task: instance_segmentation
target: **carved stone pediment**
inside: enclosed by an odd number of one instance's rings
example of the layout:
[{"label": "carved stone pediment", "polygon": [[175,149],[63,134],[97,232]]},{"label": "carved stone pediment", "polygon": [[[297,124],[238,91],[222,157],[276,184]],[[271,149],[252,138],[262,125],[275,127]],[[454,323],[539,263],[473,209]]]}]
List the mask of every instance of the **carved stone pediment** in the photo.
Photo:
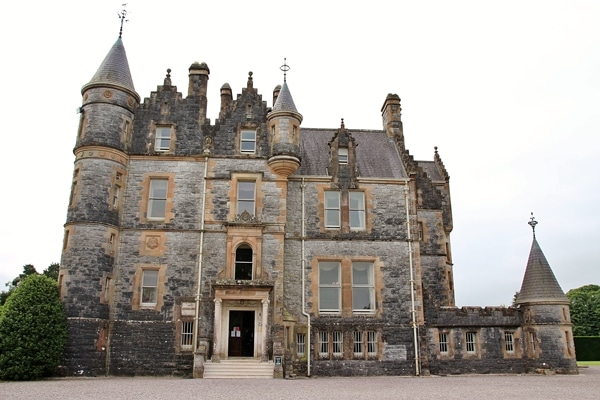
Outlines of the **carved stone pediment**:
[{"label": "carved stone pediment", "polygon": [[237,214],[234,219],[234,220],[229,223],[231,224],[255,225],[261,224],[261,221],[255,216],[251,214],[246,210],[241,213],[242,214]]}]

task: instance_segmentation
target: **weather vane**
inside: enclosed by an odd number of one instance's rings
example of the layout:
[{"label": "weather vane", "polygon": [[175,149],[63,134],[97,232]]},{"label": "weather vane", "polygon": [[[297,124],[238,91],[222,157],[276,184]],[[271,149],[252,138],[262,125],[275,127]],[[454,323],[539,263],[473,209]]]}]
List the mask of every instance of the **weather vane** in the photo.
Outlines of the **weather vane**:
[{"label": "weather vane", "polygon": [[533,212],[531,212],[531,217],[529,222],[528,223],[532,228],[533,232],[533,236],[535,239],[535,228],[538,223],[535,219],[533,215]]},{"label": "weather vane", "polygon": [[122,34],[124,22],[125,22],[129,21],[125,19],[127,14],[127,12],[126,7],[127,3],[123,3],[125,4],[122,4],[123,8],[118,14],[118,16],[121,21],[120,25],[119,38],[123,37],[122,36]]},{"label": "weather vane", "polygon": [[286,74],[290,69],[289,65],[287,65],[286,58],[284,58],[284,63],[280,68],[284,73],[284,82],[286,82]]}]

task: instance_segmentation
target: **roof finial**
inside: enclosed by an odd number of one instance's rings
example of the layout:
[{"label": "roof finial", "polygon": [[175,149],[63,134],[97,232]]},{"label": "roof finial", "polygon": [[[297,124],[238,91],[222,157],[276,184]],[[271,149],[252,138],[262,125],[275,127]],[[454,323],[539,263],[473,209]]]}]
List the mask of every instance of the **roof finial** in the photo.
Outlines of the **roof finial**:
[{"label": "roof finial", "polygon": [[286,82],[286,74],[290,69],[289,65],[287,65],[286,58],[284,58],[284,63],[280,68],[284,73],[284,82]]},{"label": "roof finial", "polygon": [[531,212],[531,217],[529,222],[527,223],[532,227],[533,233],[533,237],[535,240],[535,228],[538,223],[535,219],[533,215],[533,212]]},{"label": "roof finial", "polygon": [[341,128],[343,129],[345,128],[344,119],[345,118],[341,118]]},{"label": "roof finial", "polygon": [[125,19],[127,14],[127,12],[126,7],[127,3],[123,3],[125,4],[122,4],[123,8],[118,15],[120,20],[121,20],[119,35],[119,38],[123,37],[122,36],[122,34],[124,22],[125,22],[129,21]]}]

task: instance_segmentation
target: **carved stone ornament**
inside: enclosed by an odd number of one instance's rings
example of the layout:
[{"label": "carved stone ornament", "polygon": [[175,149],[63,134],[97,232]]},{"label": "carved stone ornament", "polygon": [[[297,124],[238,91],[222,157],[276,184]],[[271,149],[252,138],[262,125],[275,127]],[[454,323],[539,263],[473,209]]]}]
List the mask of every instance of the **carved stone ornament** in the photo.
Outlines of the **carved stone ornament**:
[{"label": "carved stone ornament", "polygon": [[159,239],[156,237],[148,237],[146,241],[146,247],[153,250],[159,247]]},{"label": "carved stone ornament", "polygon": [[247,223],[249,224],[260,223],[260,222],[256,217],[252,215],[246,210],[245,210],[240,214],[236,215],[236,216],[233,222],[238,223]]}]

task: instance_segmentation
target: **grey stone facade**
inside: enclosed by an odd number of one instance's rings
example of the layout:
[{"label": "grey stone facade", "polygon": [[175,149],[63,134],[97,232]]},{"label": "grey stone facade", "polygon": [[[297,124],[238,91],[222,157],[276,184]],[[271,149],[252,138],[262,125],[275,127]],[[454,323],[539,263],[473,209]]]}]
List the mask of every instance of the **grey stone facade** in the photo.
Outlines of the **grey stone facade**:
[{"label": "grey stone facade", "polygon": [[[382,109],[383,130],[354,130],[341,123],[339,129],[305,129],[286,82],[274,89],[272,108],[253,85],[252,73],[235,101],[229,84],[222,85],[219,118],[213,123],[206,118],[206,91],[210,70],[206,64],[191,64],[186,98],[173,86],[169,70],[163,83],[142,102],[133,85],[123,45],[119,38],[90,82],[83,87],[81,122],[74,151],[76,158],[59,281],[69,320],[69,342],[65,357],[65,370],[74,375],[173,375],[202,377],[206,365],[240,357],[273,364],[273,377],[300,375],[341,376],[521,372],[547,369],[576,374],[568,305],[535,241],[523,283],[526,295],[515,307],[455,308],[450,234],[453,226],[448,174],[436,149],[432,161],[416,161],[405,148],[399,96],[388,94]],[[543,275],[541,286],[528,283]]]}]

